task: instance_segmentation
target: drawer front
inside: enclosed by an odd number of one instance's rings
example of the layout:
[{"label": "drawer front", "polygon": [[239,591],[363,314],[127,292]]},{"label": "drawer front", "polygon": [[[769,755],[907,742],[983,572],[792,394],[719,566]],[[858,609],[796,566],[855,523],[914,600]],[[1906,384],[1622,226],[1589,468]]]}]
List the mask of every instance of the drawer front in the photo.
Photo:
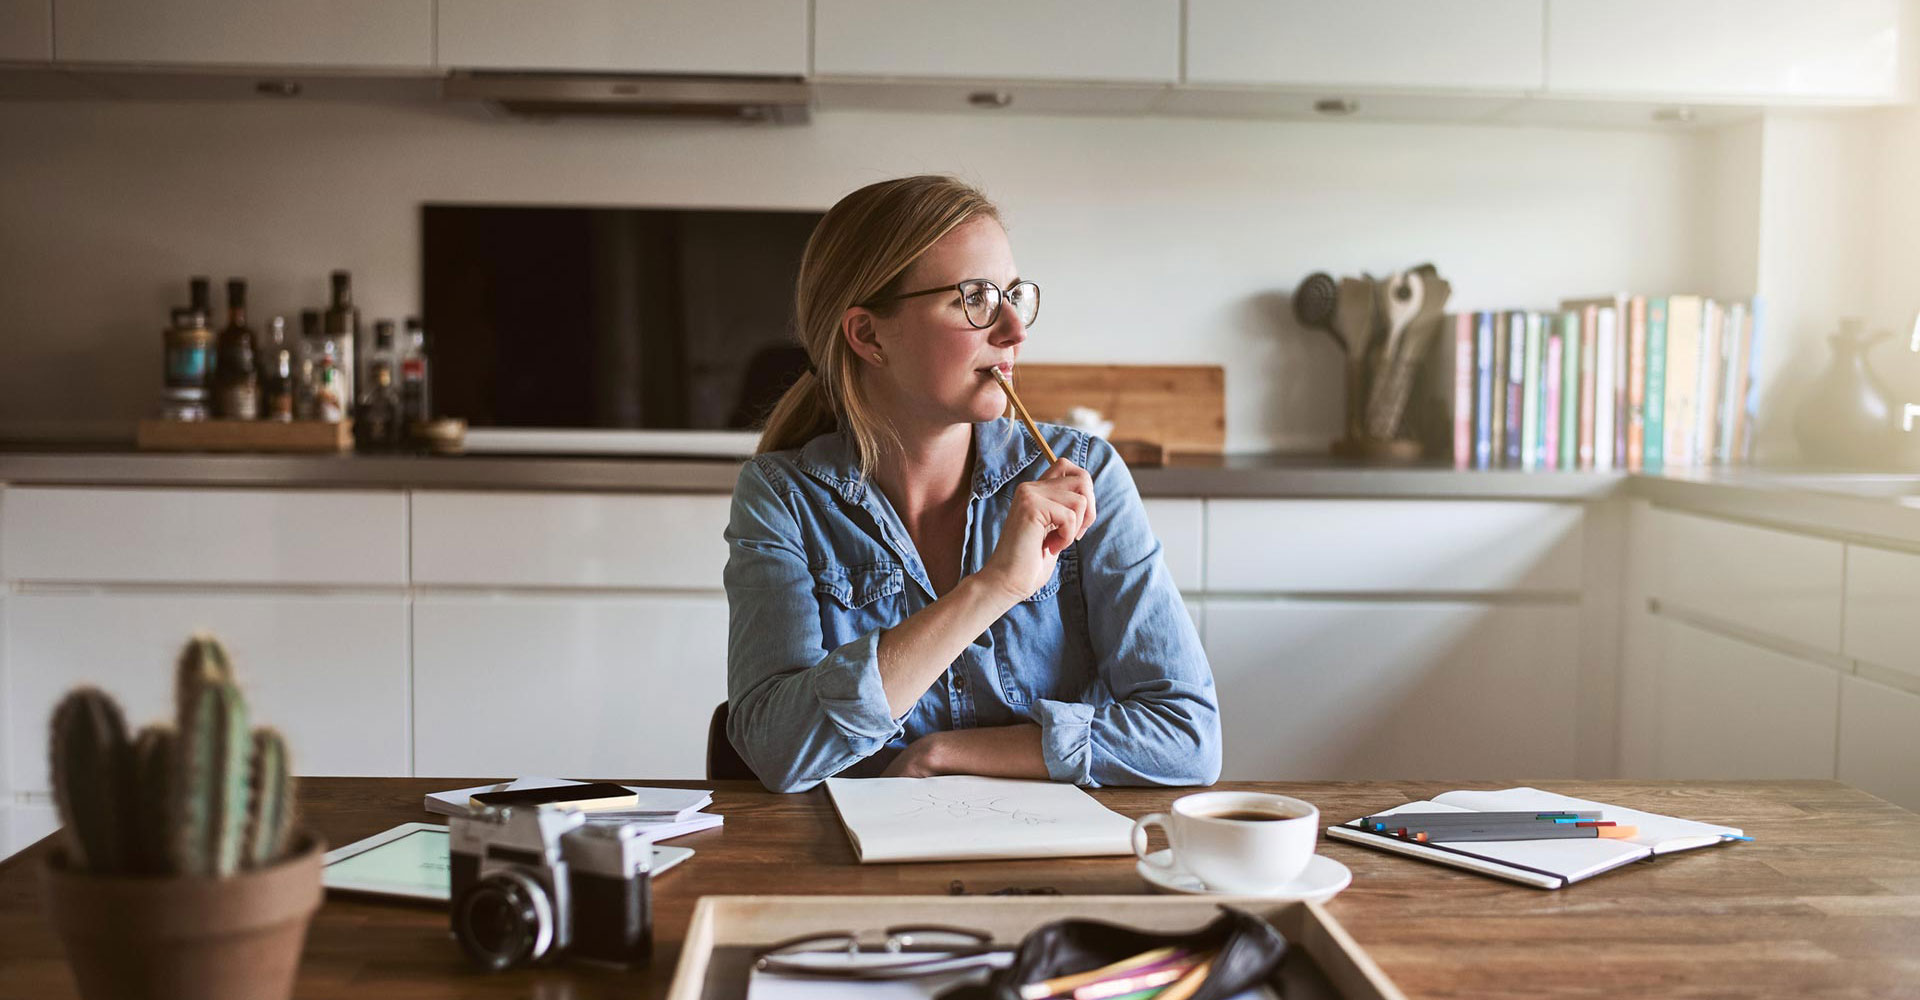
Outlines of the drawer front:
[{"label": "drawer front", "polygon": [[1675,621],[1660,622],[1662,647],[1659,690],[1657,777],[1676,779],[1832,779],[1835,773],[1835,742],[1841,675],[1829,668]]},{"label": "drawer front", "polygon": [[406,584],[406,501],[400,492],[17,487],[7,489],[0,507],[0,538],[4,538],[4,576],[11,581],[113,583],[179,583],[400,586]]},{"label": "drawer front", "polygon": [[1920,596],[1920,555],[1849,544],[1846,551],[1843,655],[1920,677]]},{"label": "drawer front", "polygon": [[1656,511],[1654,529],[1656,570],[1649,581],[1653,595],[1663,603],[1822,652],[1839,653],[1841,637],[1843,542],[1671,511]]},{"label": "drawer front", "polygon": [[1207,590],[1211,593],[1286,592],[1420,593],[1425,592],[1579,592],[1581,585],[1583,507],[1576,504],[1496,501],[1214,500],[1207,502],[1206,541]]},{"label": "drawer front", "polygon": [[175,715],[173,661],[194,630],[209,629],[227,646],[254,725],[272,725],[287,735],[294,773],[308,775],[403,776],[409,774],[407,601],[403,596],[309,596],[21,594],[8,598],[4,652],[8,678],[4,728],[11,778],[15,791],[47,789],[48,722],[54,705],[75,685],[96,684],[119,700],[130,728]]},{"label": "drawer front", "polygon": [[1848,676],[1841,679],[1838,779],[1910,810],[1920,812],[1920,694],[1890,688],[1864,679]]},{"label": "drawer front", "polygon": [[419,598],[414,610],[416,771],[421,775],[458,776],[520,774],[615,778],[703,778],[708,717],[726,697],[727,605],[722,596],[550,596],[498,598],[452,595]]},{"label": "drawer front", "polygon": [[1203,530],[1203,502],[1197,499],[1145,499],[1143,504],[1150,526],[1162,545],[1164,562],[1177,588],[1184,592],[1196,592],[1202,588]]},{"label": "drawer front", "polygon": [[721,495],[558,495],[434,491],[415,493],[412,500],[413,578],[417,585],[441,585],[642,588],[721,590],[727,548],[723,537],[732,499]]}]

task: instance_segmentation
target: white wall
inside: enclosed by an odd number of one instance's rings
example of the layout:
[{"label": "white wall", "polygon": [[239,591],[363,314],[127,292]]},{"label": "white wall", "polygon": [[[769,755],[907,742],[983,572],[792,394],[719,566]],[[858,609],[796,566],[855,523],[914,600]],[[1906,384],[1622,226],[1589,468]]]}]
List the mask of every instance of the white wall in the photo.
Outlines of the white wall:
[{"label": "white wall", "polygon": [[1652,292],[1698,285],[1712,241],[1700,231],[1708,143],[1693,133],[1428,125],[831,112],[798,129],[579,120],[542,124],[495,120],[427,105],[211,101],[166,103],[0,103],[0,434],[117,434],[155,405],[159,379],[158,334],[190,273],[251,278],[256,315],[321,303],[330,268],[351,267],[363,313],[391,317],[417,308],[418,205],[425,200],[823,208],[857,185],[910,171],[952,171],[983,185],[1007,212],[1021,269],[1046,285],[1048,306],[1027,354],[1034,361],[1227,363],[1229,449],[1320,448],[1339,430],[1339,361],[1328,337],[1295,329],[1284,297],[1307,272],[1381,272],[1431,259],[1452,282],[1458,308],[1549,306],[1565,296],[1625,288]]}]

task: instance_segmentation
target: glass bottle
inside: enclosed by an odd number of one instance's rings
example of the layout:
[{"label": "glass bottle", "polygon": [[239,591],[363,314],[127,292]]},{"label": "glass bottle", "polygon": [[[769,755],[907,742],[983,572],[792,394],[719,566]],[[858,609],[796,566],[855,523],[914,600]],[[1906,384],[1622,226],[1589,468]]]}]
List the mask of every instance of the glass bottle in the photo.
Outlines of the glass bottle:
[{"label": "glass bottle", "polygon": [[262,383],[263,399],[263,419],[289,423],[294,419],[296,375],[293,358],[293,350],[287,339],[285,316],[274,316],[270,322]]},{"label": "glass bottle", "polygon": [[394,323],[383,319],[375,324],[372,348],[367,357],[369,381],[356,403],[354,414],[356,447],[364,451],[392,451],[400,445],[403,428],[401,421],[400,399],[394,376]]},{"label": "glass bottle", "polygon": [[429,367],[424,329],[418,317],[407,317],[405,322],[406,338],[400,360],[401,405],[403,426],[409,429],[415,424],[431,419],[431,408],[429,382]]},{"label": "glass bottle", "polygon": [[260,389],[256,345],[253,333],[246,323],[246,281],[232,278],[228,283],[229,323],[220,333],[216,355],[213,398],[215,416],[226,419],[257,420],[260,412]]},{"label": "glass bottle", "polygon": [[303,309],[301,315],[301,333],[296,356],[295,415],[298,420],[318,420],[316,393],[316,364],[321,354],[322,329],[320,311],[316,309]]},{"label": "glass bottle", "polygon": [[324,317],[323,327],[325,337],[335,343],[335,360],[342,379],[341,403],[344,416],[351,416],[358,382],[356,376],[356,342],[360,331],[359,312],[353,305],[350,272],[336,269],[331,275],[332,302]]},{"label": "glass bottle", "polygon": [[163,418],[173,420],[203,420],[208,417],[209,378],[213,349],[213,336],[207,326],[204,314],[185,307],[172,309],[170,326],[163,332]]}]

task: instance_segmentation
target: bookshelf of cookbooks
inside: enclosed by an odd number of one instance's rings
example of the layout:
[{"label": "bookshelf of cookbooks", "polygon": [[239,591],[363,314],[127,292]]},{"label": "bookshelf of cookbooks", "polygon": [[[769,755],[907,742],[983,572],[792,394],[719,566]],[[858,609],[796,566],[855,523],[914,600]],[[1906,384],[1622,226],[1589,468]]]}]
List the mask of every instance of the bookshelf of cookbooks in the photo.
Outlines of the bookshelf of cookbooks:
[{"label": "bookshelf of cookbooks", "polygon": [[1467,311],[1450,316],[1451,348],[1437,360],[1452,367],[1452,461],[1457,468],[1652,472],[1681,467],[1747,462],[1757,402],[1753,363],[1762,317],[1759,300],[1720,301],[1695,295],[1622,295],[1564,301],[1558,311]]}]

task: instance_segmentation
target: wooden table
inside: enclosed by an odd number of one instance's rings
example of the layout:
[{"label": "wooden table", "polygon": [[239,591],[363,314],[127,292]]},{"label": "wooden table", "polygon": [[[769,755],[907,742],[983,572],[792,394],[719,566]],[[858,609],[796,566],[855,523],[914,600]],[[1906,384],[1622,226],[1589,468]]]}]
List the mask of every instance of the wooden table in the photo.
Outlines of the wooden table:
[{"label": "wooden table", "polygon": [[[1355,883],[1327,906],[1410,998],[1920,996],[1920,816],[1831,781],[1703,782],[1541,781],[1547,790],[1742,827],[1758,840],[1688,852],[1626,867],[1563,890],[1544,892],[1323,839],[1320,850],[1354,870]],[[473,972],[447,934],[445,910],[342,898],[330,898],[312,923],[296,995],[357,1000],[455,997],[636,998],[663,996],[695,899],[706,894],[822,893],[945,894],[956,878],[971,892],[1046,885],[1074,895],[1144,892],[1130,858],[858,866],[823,790],[783,797],[744,783],[690,783],[717,789],[713,809],[726,817],[725,828],[676,839],[699,854],[655,883],[657,958],[652,968],[629,974],[571,965],[491,976]],[[0,864],[0,997],[45,1000],[75,995],[61,949],[42,915],[39,871],[49,844],[45,841]],[[422,794],[487,779],[306,779],[300,788],[306,819],[336,846],[405,822],[431,819],[421,811]],[[1444,782],[1223,783],[1220,787],[1277,791],[1315,802],[1329,819],[1342,819],[1461,786]],[[1095,797],[1128,816],[1163,809],[1180,790],[1096,790]],[[1502,788],[1518,782],[1477,782],[1464,787]]]}]

